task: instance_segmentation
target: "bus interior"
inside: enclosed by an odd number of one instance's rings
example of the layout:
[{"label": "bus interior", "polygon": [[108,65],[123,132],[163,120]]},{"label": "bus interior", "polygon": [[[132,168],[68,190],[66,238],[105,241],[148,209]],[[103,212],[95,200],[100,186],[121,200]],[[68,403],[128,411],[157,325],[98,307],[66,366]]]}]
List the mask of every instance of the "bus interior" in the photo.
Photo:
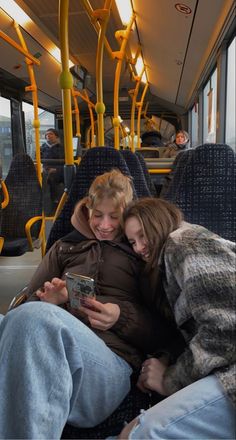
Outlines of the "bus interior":
[{"label": "bus interior", "polygon": [[[54,224],[61,215],[80,164],[89,151],[97,148],[131,152],[143,157],[147,184],[155,196],[159,197],[165,180],[175,168],[175,159],[163,158],[165,146],[174,141],[177,130],[185,130],[189,135],[191,151],[207,145],[226,145],[235,161],[236,138],[235,127],[235,0],[186,0],[182,3],[174,0],[54,0],[37,2],[33,0],[0,0],[0,173],[1,201],[0,216],[3,225],[10,222],[4,218],[14,198],[12,194],[18,194],[18,204],[31,198],[29,186],[36,188],[34,194],[41,194],[43,205],[35,214],[40,222],[36,243],[33,247],[31,233],[26,231],[27,250],[13,256],[3,252],[8,239],[0,227],[0,313],[6,313],[12,300],[18,292],[27,285],[46,250],[47,242]],[[42,178],[43,161],[40,156],[40,149],[45,140],[45,131],[51,128],[57,130],[65,152],[65,159],[54,162],[64,165],[64,186],[60,188],[60,201],[57,206],[52,205],[48,186]],[[34,163],[37,181],[11,189],[8,176],[12,162],[20,154],[27,155]],[[142,135],[147,132],[159,132],[162,140],[159,144],[142,145]],[[10,215],[14,217],[15,208],[11,208]],[[231,187],[233,199],[235,188]],[[30,210],[30,201],[25,210]]]}]

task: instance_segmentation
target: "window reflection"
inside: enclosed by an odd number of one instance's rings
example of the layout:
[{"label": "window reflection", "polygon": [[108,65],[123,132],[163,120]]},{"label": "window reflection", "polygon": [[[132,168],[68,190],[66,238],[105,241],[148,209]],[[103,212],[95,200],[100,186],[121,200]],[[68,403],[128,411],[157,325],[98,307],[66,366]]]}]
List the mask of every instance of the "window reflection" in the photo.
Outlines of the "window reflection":
[{"label": "window reflection", "polygon": [[203,91],[203,142],[216,142],[216,109],[217,87],[217,70],[216,68],[211,76]]},{"label": "window reflection", "polygon": [[236,149],[236,144],[235,121],[235,64],[236,36],[228,48],[227,55],[227,83],[226,106],[226,143],[230,145],[232,148]]},{"label": "window reflection", "polygon": [[191,145],[192,147],[196,147],[198,144],[199,143],[198,138],[198,103],[195,103],[191,111]]},{"label": "window reflection", "polygon": [[8,172],[12,158],[12,138],[11,121],[11,117],[10,100],[7,99],[0,96],[0,164],[2,168],[2,174],[4,179]]},{"label": "window reflection", "polygon": [[[35,159],[35,136],[33,124],[34,116],[34,110],[33,105],[28,103],[24,102],[22,104],[22,108],[24,112],[25,123],[26,143],[26,147],[27,153],[32,157],[30,158]],[[38,114],[40,122],[40,146],[45,142],[45,133],[48,128],[55,128],[55,115],[52,113],[44,110],[38,107]]]}]

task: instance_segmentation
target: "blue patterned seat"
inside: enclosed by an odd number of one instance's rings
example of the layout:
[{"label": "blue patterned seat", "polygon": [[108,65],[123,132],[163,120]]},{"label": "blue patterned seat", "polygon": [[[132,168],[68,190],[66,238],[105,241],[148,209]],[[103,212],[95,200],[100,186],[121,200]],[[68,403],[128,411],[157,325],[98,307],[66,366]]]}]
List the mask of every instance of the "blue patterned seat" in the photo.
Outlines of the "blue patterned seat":
[{"label": "blue patterned seat", "polygon": [[[188,160],[193,150],[187,150],[179,153],[175,158],[173,164],[173,168],[171,172],[164,178],[161,191],[160,192],[160,197],[164,199],[168,192],[168,198],[174,200],[177,196],[179,191],[179,187],[182,181],[183,175],[184,175],[184,171],[188,163]],[[173,179],[175,181],[172,183]]]},{"label": "blue patterned seat", "polygon": [[90,149],[84,154],[78,167],[69,194],[68,198],[60,214],[54,223],[47,241],[47,250],[51,247],[54,242],[64,235],[70,232],[73,228],[70,221],[74,208],[75,204],[86,195],[91,184],[95,177],[114,168],[121,170],[125,175],[130,175],[130,173],[126,163],[119,151],[111,147],[96,147],[91,149]]},{"label": "blue patterned seat", "polygon": [[[19,256],[30,250],[29,244],[25,232],[25,226],[28,220],[33,217],[42,215],[42,190],[38,180],[35,167],[31,158],[26,154],[16,154],[13,159],[7,176],[5,180],[9,195],[9,203],[6,208],[2,211],[2,218],[1,233],[4,238],[4,243],[1,255],[4,256]],[[41,225],[40,220],[31,228],[31,234],[34,240],[38,239]]]},{"label": "blue patterned seat", "polygon": [[130,173],[133,178],[134,186],[138,197],[146,197],[151,196],[151,193],[146,182],[146,180],[141,166],[139,161],[137,157],[134,153],[129,150],[120,150],[120,151],[126,162],[128,166]]},{"label": "blue patterned seat", "polygon": [[235,241],[236,223],[235,167],[236,163],[235,154],[229,145],[221,144],[203,144],[195,149],[187,152],[187,156],[182,156],[177,165],[172,181],[164,198],[171,201],[179,206],[183,211],[186,221],[202,225],[226,239]]},{"label": "blue patterned seat", "polygon": [[157,196],[157,192],[148,170],[144,157],[141,153],[137,152],[135,152],[135,154],[137,157],[139,161],[142,168],[146,183],[150,192],[153,197],[155,197]]}]

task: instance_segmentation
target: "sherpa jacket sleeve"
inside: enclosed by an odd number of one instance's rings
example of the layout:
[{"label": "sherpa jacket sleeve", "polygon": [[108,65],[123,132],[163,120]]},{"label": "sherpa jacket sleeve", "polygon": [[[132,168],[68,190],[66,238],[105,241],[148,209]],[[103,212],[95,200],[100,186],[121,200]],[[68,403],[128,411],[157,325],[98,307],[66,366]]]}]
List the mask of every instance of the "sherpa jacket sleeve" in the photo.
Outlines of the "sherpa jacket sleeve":
[{"label": "sherpa jacket sleeve", "polygon": [[[174,311],[176,321],[180,329],[192,328],[186,337],[187,341],[187,348],[179,357],[174,365],[167,368],[164,379],[165,388],[171,394],[218,369],[231,365],[236,361],[235,338],[235,330],[236,326],[235,315],[235,244],[219,237],[202,227],[195,225],[191,225],[181,232],[181,228],[169,236],[166,247],[164,257],[166,276],[166,284],[165,289],[170,303]],[[189,322],[193,324],[188,326]]]}]

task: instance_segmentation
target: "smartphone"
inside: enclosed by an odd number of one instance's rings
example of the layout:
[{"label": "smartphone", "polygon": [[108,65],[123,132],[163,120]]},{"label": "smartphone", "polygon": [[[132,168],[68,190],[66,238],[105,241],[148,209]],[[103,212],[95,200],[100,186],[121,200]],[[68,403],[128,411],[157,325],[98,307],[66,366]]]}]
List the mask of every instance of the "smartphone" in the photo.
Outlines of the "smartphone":
[{"label": "smartphone", "polygon": [[66,278],[66,284],[68,292],[70,304],[72,308],[79,308],[84,305],[84,299],[88,297],[96,299],[94,284],[94,279],[89,277],[68,272],[65,274]]}]

